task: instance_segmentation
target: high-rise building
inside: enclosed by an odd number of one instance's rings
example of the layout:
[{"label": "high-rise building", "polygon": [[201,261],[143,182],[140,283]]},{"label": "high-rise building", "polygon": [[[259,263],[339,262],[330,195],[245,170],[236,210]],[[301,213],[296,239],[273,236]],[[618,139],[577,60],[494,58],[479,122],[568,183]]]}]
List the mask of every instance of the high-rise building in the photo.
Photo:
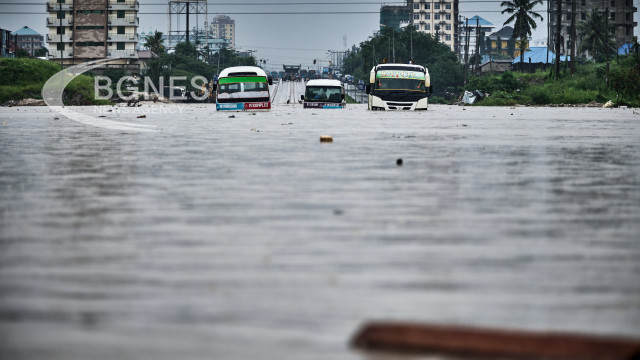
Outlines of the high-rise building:
[{"label": "high-rise building", "polygon": [[[637,8],[633,6],[633,0],[576,0],[575,24],[577,26],[580,21],[586,20],[586,15],[591,9],[595,9],[606,14],[613,29],[615,36],[615,40],[619,47],[625,44],[633,43],[634,27],[638,25],[634,20],[634,13],[637,12]],[[562,4],[560,20],[561,21],[560,48],[560,55],[570,54],[570,47],[572,11],[571,2],[563,1]],[[558,17],[557,10],[557,0],[549,0],[550,38],[549,44],[553,49],[555,42]],[[575,45],[579,46],[580,42],[579,34]]]},{"label": "high-rise building", "polygon": [[228,16],[224,15],[219,15],[211,21],[210,28],[210,38],[225,39],[229,41],[232,48],[235,48],[235,21]]},{"label": "high-rise building", "polygon": [[33,58],[37,50],[44,48],[44,37],[40,34],[33,30],[27,26],[23,27],[12,34],[16,37],[17,47],[23,49],[29,53]]},{"label": "high-rise building", "polygon": [[49,43],[51,60],[62,61],[64,65],[72,65],[92,60],[108,58],[117,58],[122,60],[113,65],[121,64],[123,68],[135,67],[132,61],[138,58],[136,49],[139,38],[137,32],[139,21],[138,17],[139,3],[135,0],[48,0],[47,7],[49,14],[47,21],[48,28],[47,41]]},{"label": "high-rise building", "polygon": [[459,53],[458,19],[459,9],[459,0],[413,0],[408,4],[412,9],[412,16],[410,20],[418,32],[419,31],[430,34],[434,37],[439,39],[443,43],[450,47],[452,51]]}]

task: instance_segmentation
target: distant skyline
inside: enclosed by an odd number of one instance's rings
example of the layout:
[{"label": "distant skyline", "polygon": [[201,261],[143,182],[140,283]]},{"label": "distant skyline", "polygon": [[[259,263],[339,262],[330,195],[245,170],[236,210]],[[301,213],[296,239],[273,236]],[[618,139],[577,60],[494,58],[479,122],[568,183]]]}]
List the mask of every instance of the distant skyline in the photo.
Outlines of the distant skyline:
[{"label": "distant skyline", "polygon": [[[312,66],[313,59],[329,59],[328,50],[343,51],[361,43],[379,29],[379,11],[382,3],[369,0],[349,0],[341,2],[334,0],[322,0],[323,4],[310,4],[311,0],[287,0],[265,1],[245,0],[232,2],[231,0],[209,1],[209,21],[219,14],[226,14],[236,21],[236,48],[241,51],[255,50],[254,55],[259,59],[265,59],[269,70],[281,69],[283,64],[300,64],[304,67]],[[30,4],[42,1],[42,5],[16,5],[19,0],[0,0],[0,27],[15,31],[27,25],[43,35],[47,33],[46,22],[45,1],[28,0]],[[168,7],[166,0],[140,0],[140,22],[139,33],[158,30],[164,33],[168,32]],[[460,15],[470,18],[477,15],[492,23],[497,31],[502,27],[507,15],[501,14],[500,1],[493,0],[479,1],[468,1],[460,0]],[[532,37],[534,41],[547,39],[546,2],[535,9],[545,18],[539,24]],[[322,12],[326,14],[263,14],[268,12],[283,13],[303,12],[308,13]],[[390,0],[384,4],[401,4],[399,0]],[[197,21],[202,28],[205,19],[201,16]],[[635,27],[634,32],[636,36],[640,35],[639,27]],[[633,0],[634,6],[639,7],[640,0]],[[195,17],[191,17],[191,26],[195,26]],[[638,21],[638,13],[634,13],[634,20]],[[6,14],[6,12],[15,12],[23,14]],[[184,21],[179,24],[184,29]],[[342,11],[346,14],[334,14]],[[39,14],[24,14],[30,12]],[[346,35],[346,47],[344,41]]]}]

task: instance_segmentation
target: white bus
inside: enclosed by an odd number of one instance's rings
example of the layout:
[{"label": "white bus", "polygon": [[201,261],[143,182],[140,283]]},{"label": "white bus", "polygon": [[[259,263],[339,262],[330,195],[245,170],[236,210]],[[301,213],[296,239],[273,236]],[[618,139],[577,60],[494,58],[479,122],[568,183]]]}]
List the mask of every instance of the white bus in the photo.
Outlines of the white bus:
[{"label": "white bus", "polygon": [[345,99],[345,92],[340,80],[319,80],[309,80],[306,84],[305,94],[301,96],[303,103],[303,108],[321,108],[325,109],[344,108],[346,104]]},{"label": "white bus", "polygon": [[365,88],[368,95],[368,110],[427,110],[428,104],[428,97],[432,94],[433,89],[430,83],[430,78],[428,70],[424,66],[409,64],[381,64],[373,67],[370,73],[370,84]]},{"label": "white bus", "polygon": [[225,68],[219,75],[217,85],[214,85],[216,93],[216,110],[242,111],[267,110],[271,108],[269,85],[272,85],[272,81],[260,67],[247,66]]}]

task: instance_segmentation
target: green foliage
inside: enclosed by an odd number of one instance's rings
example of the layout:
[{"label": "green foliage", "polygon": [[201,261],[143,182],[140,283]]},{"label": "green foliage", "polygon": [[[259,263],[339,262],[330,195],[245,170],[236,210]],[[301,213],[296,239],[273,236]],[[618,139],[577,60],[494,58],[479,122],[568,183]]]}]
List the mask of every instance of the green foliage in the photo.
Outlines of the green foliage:
[{"label": "green foliage", "polygon": [[0,82],[0,86],[4,85],[11,86],[24,86],[36,83],[44,83],[47,79],[60,70],[60,65],[57,63],[45,60],[37,59],[7,59],[0,58]]},{"label": "green foliage", "polygon": [[463,78],[463,67],[459,62],[457,57],[448,46],[427,34],[415,31],[413,27],[409,26],[400,31],[389,28],[385,28],[376,36],[362,43],[355,52],[351,52],[344,60],[343,73],[352,74],[356,80],[363,80],[368,84],[370,71],[374,64],[381,63],[382,58],[389,55],[389,39],[392,39],[391,44],[395,43],[396,62],[407,63],[411,57],[412,41],[413,43],[413,58],[416,64],[424,66],[428,69],[435,94],[443,97],[448,89],[457,92],[461,89]]},{"label": "green foliage", "polygon": [[148,48],[152,52],[159,55],[165,52],[164,40],[162,39],[163,33],[155,30],[154,34],[148,35],[145,39],[144,47]]},{"label": "green foliage", "polygon": [[29,58],[30,56],[29,52],[21,48],[18,48],[15,54],[16,58]]},{"label": "green foliage", "polygon": [[181,42],[176,45],[175,50],[175,54],[178,55],[182,55],[182,56],[195,58],[198,54],[198,52],[195,45],[191,42],[187,43],[188,42]]},{"label": "green foliage", "polygon": [[616,53],[617,45],[614,38],[614,34],[610,31],[610,27],[608,14],[603,13],[596,8],[592,8],[590,12],[585,12],[586,20],[578,22],[577,27],[581,41],[577,51],[582,53],[587,51],[599,62],[605,61],[607,58]]},{"label": "green foliage", "polygon": [[471,78],[466,90],[479,90],[490,94],[475,104],[480,105],[490,105],[495,106],[521,104],[545,105],[552,104],[578,104],[589,103],[594,101],[602,103],[610,100],[631,106],[640,106],[640,66],[632,54],[620,58],[619,63],[612,63],[609,74],[610,84],[608,88],[605,80],[606,76],[606,66],[602,64],[589,63],[577,65],[574,76],[564,72],[558,80],[550,78],[547,71],[540,71],[531,74],[523,73],[507,73],[500,75],[486,75]]},{"label": "green foliage", "polygon": [[[41,94],[42,88],[48,79],[60,70],[59,64],[50,61],[38,59],[0,59],[0,103],[4,103],[10,100],[19,100],[25,98],[41,98]],[[102,101],[98,101],[94,100],[94,83],[93,77],[86,75],[80,75],[73,80],[66,88],[63,95],[66,104],[71,104],[75,105],[84,104],[102,104],[106,102]]]},{"label": "green foliage", "polygon": [[44,48],[36,49],[34,53],[35,57],[45,57],[47,56],[49,52],[48,49],[43,47]]}]

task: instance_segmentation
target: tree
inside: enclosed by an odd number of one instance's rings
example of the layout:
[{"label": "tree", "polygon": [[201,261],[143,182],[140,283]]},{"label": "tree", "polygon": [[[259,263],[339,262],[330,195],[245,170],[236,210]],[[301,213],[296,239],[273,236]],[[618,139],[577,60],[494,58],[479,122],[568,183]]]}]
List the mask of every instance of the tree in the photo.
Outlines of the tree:
[{"label": "tree", "polygon": [[503,1],[500,6],[505,8],[501,13],[507,13],[512,15],[504,22],[503,26],[515,21],[513,35],[512,35],[514,39],[519,39],[518,44],[520,48],[520,55],[521,71],[524,61],[524,54],[527,44],[526,40],[532,33],[532,29],[536,29],[537,25],[534,18],[543,19],[541,15],[533,11],[533,8],[537,5],[542,4],[542,0],[513,0],[509,1]]},{"label": "tree", "polygon": [[36,57],[45,57],[47,56],[49,52],[48,49],[43,47],[44,48],[42,48],[35,50],[34,55]]},{"label": "tree", "polygon": [[586,13],[586,20],[578,23],[577,27],[581,38],[581,42],[578,49],[580,53],[588,51],[597,61],[602,61],[616,52],[617,45],[610,27],[608,16],[594,7],[591,11]]},{"label": "tree", "polygon": [[21,48],[18,48],[15,53],[15,57],[18,58],[26,58],[30,57],[30,56],[29,52]]},{"label": "tree", "polygon": [[193,43],[189,42],[181,42],[176,45],[175,49],[175,53],[179,55],[182,55],[188,57],[195,58],[198,56],[198,52],[196,47]]},{"label": "tree", "polygon": [[162,39],[163,33],[155,30],[154,34],[150,35],[146,37],[144,46],[154,53],[158,55],[164,53],[165,49],[164,43],[164,39]]}]

